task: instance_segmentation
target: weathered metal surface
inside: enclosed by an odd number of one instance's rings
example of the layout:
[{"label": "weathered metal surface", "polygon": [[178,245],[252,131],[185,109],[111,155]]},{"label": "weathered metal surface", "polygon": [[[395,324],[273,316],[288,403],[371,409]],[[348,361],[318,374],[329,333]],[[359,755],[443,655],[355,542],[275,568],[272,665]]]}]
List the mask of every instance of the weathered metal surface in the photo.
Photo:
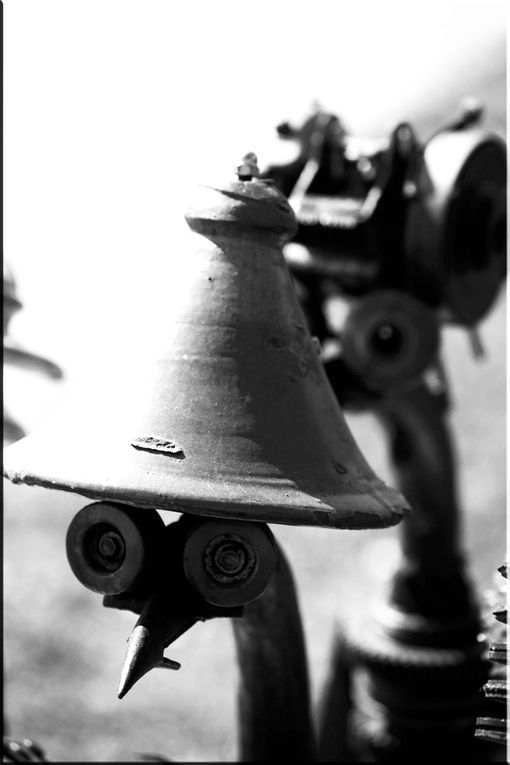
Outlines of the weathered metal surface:
[{"label": "weathered metal surface", "polygon": [[[193,231],[202,235],[201,249],[178,264],[164,328],[156,321],[154,331],[162,340],[144,363],[115,361],[116,370],[101,376],[35,433],[4,453],[4,474],[13,481],[76,492],[95,499],[107,499],[140,507],[176,510],[228,518],[356,529],[397,524],[408,506],[400,494],[384,485],[374,474],[357,447],[328,382],[299,305],[280,247],[295,231],[295,217],[286,199],[272,184],[255,179],[234,181],[220,187],[201,186],[185,217]],[[158,448],[143,449],[147,436],[178,445],[184,456]]]},{"label": "weathered metal surface", "polygon": [[251,762],[313,762],[316,755],[315,740],[311,716],[309,684],[303,630],[292,572],[280,547],[274,576],[263,595],[245,607],[243,617],[232,620],[240,674],[239,683],[238,714],[240,738],[239,760]]}]

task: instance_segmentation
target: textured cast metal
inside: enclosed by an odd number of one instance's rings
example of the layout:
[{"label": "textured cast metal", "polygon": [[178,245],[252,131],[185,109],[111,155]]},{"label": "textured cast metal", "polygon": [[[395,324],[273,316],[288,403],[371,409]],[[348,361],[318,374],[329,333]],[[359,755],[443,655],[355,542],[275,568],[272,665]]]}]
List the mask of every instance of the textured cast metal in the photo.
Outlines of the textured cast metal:
[{"label": "textured cast metal", "polygon": [[[35,433],[4,452],[4,474],[14,482],[39,485],[148,508],[166,509],[227,518],[347,528],[381,527],[398,523],[407,506],[402,496],[377,478],[359,451],[328,382],[302,313],[283,257],[282,245],[295,231],[295,217],[285,197],[269,183],[256,180],[231,182],[222,187],[201,186],[186,218],[192,230],[202,235],[200,250],[181,260],[169,293],[165,323],[155,322],[148,355],[117,365],[116,373],[102,374],[95,390],[90,387]],[[153,438],[179,445],[180,455],[140,448],[140,439]]]}]

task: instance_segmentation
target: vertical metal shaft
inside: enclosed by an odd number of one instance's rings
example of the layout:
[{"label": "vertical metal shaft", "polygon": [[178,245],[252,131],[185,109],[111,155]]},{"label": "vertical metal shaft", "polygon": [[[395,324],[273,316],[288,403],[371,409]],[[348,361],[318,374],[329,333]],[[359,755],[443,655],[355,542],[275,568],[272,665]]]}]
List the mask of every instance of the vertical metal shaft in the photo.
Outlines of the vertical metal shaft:
[{"label": "vertical metal shaft", "polygon": [[477,608],[464,570],[460,533],[460,513],[456,495],[454,457],[445,415],[445,401],[421,384],[413,389],[386,395],[376,410],[389,435],[393,462],[399,487],[410,503],[413,512],[400,524],[401,558],[383,601],[376,604],[366,622],[361,621],[349,636],[353,660],[353,691],[352,738],[356,740],[358,761],[429,762],[437,756],[453,762],[476,762],[486,755],[474,740],[474,725],[482,700],[480,689],[486,677],[487,667]]},{"label": "vertical metal shaft", "polygon": [[[387,430],[391,444],[391,454],[398,484],[412,507],[412,512],[400,526],[401,564],[394,578],[390,598],[392,605],[406,613],[417,613],[422,617],[433,621],[433,633],[429,636],[445,646],[446,631],[455,642],[475,638],[479,628],[477,612],[472,600],[471,589],[465,578],[461,547],[460,511],[457,498],[455,465],[451,439],[445,419],[446,414],[443,399],[433,394],[422,384],[414,389],[387,395],[377,413]],[[420,640],[426,639],[421,624]]]},{"label": "vertical metal shaft", "polygon": [[240,672],[238,709],[240,738],[240,761],[279,762],[314,761],[315,748],[310,709],[310,694],[304,636],[292,573],[288,562],[279,547],[278,563],[272,581],[263,595],[247,606],[243,618],[232,619]]}]

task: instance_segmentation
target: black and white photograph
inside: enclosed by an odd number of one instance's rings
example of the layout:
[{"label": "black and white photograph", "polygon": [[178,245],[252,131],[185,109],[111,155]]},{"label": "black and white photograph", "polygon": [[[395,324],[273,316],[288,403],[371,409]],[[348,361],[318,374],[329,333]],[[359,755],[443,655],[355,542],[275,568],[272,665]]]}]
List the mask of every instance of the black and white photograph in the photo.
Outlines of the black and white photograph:
[{"label": "black and white photograph", "polygon": [[3,424],[4,762],[166,762],[505,763],[508,759],[507,707],[506,290],[507,236],[507,5],[505,0],[260,0],[256,4],[229,0],[6,0],[2,2],[3,251],[4,317]]}]

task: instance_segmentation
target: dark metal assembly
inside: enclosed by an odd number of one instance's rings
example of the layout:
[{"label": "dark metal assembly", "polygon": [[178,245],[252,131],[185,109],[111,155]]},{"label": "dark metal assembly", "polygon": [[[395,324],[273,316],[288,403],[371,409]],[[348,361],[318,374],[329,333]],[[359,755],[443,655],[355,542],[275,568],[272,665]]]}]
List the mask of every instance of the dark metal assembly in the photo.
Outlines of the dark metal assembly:
[{"label": "dark metal assembly", "polygon": [[[152,668],[180,669],[164,651],[200,620],[231,617],[240,671],[239,716],[241,759],[254,761],[305,760],[428,762],[439,757],[456,762],[478,762],[484,740],[497,741],[499,721],[481,717],[483,696],[500,703],[506,696],[506,684],[488,677],[489,662],[477,604],[464,570],[454,459],[447,423],[448,386],[440,355],[440,324],[446,320],[472,330],[494,303],[505,274],[506,179],[504,142],[479,128],[481,110],[472,106],[422,144],[409,122],[399,123],[387,139],[377,142],[355,142],[337,116],[317,111],[299,129],[283,123],[278,130],[282,139],[296,142],[296,159],[288,165],[274,164],[261,173],[253,152],[241,158],[236,177],[219,186],[200,186],[185,215],[192,232],[202,235],[201,249],[180,264],[160,339],[135,375],[118,368],[83,395],[96,401],[93,418],[77,399],[66,404],[44,427],[5,450],[4,473],[11,481],[74,492],[93,500],[72,519],[65,545],[71,569],[84,586],[101,595],[106,607],[133,611],[138,617],[128,642],[118,690],[120,699]],[[345,627],[337,642],[330,684],[323,700],[318,744],[313,730],[304,638],[292,571],[268,524],[319,526],[340,529],[384,528],[400,523],[400,560],[381,603]],[[376,476],[357,447],[341,409],[372,411],[386,429],[398,489],[389,488]],[[495,641],[489,659],[506,660],[506,647]],[[164,523],[167,509],[181,514],[176,522]],[[8,311],[19,307],[12,292]],[[506,622],[506,609],[495,617]]]},{"label": "dark metal assembly", "polygon": [[[454,462],[446,418],[449,402],[447,382],[440,357],[440,322],[450,321],[471,329],[490,310],[504,279],[506,263],[506,151],[502,140],[479,129],[480,109],[468,110],[421,145],[410,124],[398,124],[385,144],[364,147],[349,136],[336,117],[318,112],[299,129],[279,129],[283,138],[296,141],[300,149],[298,159],[287,165],[272,165],[264,172],[288,193],[299,222],[297,234],[285,252],[311,327],[324,343],[325,369],[342,407],[373,412],[386,428],[398,486],[413,509],[400,526],[401,558],[383,600],[345,626],[340,637],[322,707],[319,746],[319,759],[340,761],[427,762],[439,757],[449,761],[475,762],[489,754],[474,739],[475,720],[483,705],[480,690],[488,675],[487,646],[483,638],[479,610],[464,571]],[[503,689],[491,683],[488,692],[499,697]]]}]

